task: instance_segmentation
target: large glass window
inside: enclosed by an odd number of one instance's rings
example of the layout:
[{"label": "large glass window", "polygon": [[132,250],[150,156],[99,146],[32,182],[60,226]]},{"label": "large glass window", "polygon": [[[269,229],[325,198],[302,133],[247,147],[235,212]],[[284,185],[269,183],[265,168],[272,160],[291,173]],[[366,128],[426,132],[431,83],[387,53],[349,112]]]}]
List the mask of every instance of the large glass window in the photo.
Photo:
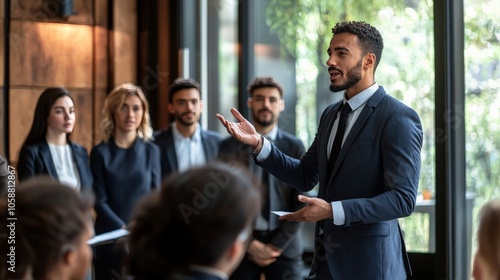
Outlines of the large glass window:
[{"label": "large glass window", "polygon": [[[467,197],[473,202],[472,221],[472,232],[476,233],[478,211],[485,202],[495,197],[500,197],[500,65],[500,23],[498,19],[498,11],[500,11],[500,2],[495,0],[472,1],[464,0],[464,11],[465,89],[466,157],[466,177]],[[472,238],[472,249],[469,253],[473,254],[476,246],[476,239]]]},{"label": "large glass window", "polygon": [[384,39],[385,48],[376,76],[376,81],[390,94],[416,110],[420,116],[424,130],[424,142],[422,152],[422,167],[416,212],[411,217],[400,220],[405,236],[407,247],[410,251],[427,252],[435,250],[435,206],[433,195],[435,187],[434,106],[434,82],[433,1],[375,1],[370,5],[356,1],[337,1],[327,0],[295,1],[271,0],[266,12],[268,25],[279,38],[282,46],[295,59],[297,100],[296,113],[297,134],[307,146],[311,144],[317,129],[317,121],[325,107],[342,97],[328,91],[329,82],[325,63],[327,59],[326,51],[332,35],[331,29],[336,22],[346,20],[360,20],[369,22],[380,30]]}]

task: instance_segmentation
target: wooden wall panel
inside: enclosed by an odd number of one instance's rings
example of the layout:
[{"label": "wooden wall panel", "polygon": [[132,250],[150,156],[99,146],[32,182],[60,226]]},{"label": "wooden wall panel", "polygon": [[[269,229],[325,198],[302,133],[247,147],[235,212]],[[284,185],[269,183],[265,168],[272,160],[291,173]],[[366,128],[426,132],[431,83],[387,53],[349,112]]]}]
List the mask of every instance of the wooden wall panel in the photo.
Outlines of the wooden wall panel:
[{"label": "wooden wall panel", "polygon": [[[80,87],[92,87],[92,53],[93,35],[91,26],[50,23],[36,23],[12,21],[11,26],[10,57],[10,81],[12,86],[23,85],[21,86],[35,85],[44,87],[58,85],[62,85],[69,88]],[[27,37],[22,34],[32,34]]]},{"label": "wooden wall panel", "polygon": [[0,0],[0,18],[4,19],[3,18],[5,17],[4,10],[5,0]]},{"label": "wooden wall panel", "polygon": [[[4,55],[4,49],[5,45],[4,38],[4,30],[5,29],[1,28],[0,33],[0,85],[4,85],[4,62],[5,64]],[[0,26],[4,26],[4,18],[0,19]],[[1,102],[3,102],[3,98],[2,100]]]},{"label": "wooden wall panel", "polygon": [[93,124],[92,103],[93,105],[92,90],[71,90],[72,95],[74,100],[76,116],[75,128],[72,134],[72,141],[84,146],[89,153],[93,145]]},{"label": "wooden wall panel", "polygon": [[102,128],[101,124],[103,119],[103,112],[105,100],[107,93],[105,90],[96,89],[98,90],[95,90],[94,101],[94,121],[93,125],[94,129],[93,138],[94,143],[97,144],[101,142],[103,138]]},{"label": "wooden wall panel", "polygon": [[85,0],[73,0],[73,10],[76,14],[63,18],[59,17],[58,13],[60,9],[59,3],[65,3],[70,0],[17,0],[15,1],[11,1],[11,15],[13,20],[19,20],[36,22],[55,21],[92,25],[93,23],[93,1]]},{"label": "wooden wall panel", "polygon": [[117,1],[115,0],[113,8],[114,27],[113,31],[112,54],[113,83],[111,86],[112,88],[123,83],[132,83],[137,84],[137,46],[138,34],[137,5],[135,0],[123,0]]},{"label": "wooden wall panel", "polygon": [[[0,88],[0,131],[5,131],[5,123],[4,114],[5,110],[4,101],[4,90]],[[2,132],[0,135],[0,153],[3,155],[7,154],[6,153],[5,148],[4,135]]]},{"label": "wooden wall panel", "polygon": [[104,27],[108,28],[109,27],[108,22],[108,5],[109,1],[107,0],[94,0],[95,18],[95,25],[100,27]]},{"label": "wooden wall panel", "polygon": [[107,90],[109,85],[109,45],[108,30],[103,27],[96,26],[94,36],[95,54],[95,69],[94,73],[95,85],[96,89],[102,89]]},{"label": "wooden wall panel", "polygon": [[10,147],[9,151],[10,157],[10,161],[17,163],[18,156],[20,148],[28,133],[32,124],[33,116],[37,101],[43,90],[28,89],[10,88],[9,97],[10,100],[9,105],[9,114],[10,126],[9,137]]}]

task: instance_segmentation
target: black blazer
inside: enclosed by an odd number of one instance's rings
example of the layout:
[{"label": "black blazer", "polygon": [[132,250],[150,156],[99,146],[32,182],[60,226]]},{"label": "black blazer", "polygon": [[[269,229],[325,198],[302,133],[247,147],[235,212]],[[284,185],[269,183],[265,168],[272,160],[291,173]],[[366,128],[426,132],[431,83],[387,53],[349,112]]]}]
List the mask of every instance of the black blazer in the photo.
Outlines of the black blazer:
[{"label": "black blazer", "polygon": [[[178,170],[178,164],[174,141],[172,128],[172,124],[165,129],[155,132],[153,141],[160,149],[161,173],[163,178],[167,176],[173,172]],[[219,146],[221,141],[221,137],[217,132],[208,130],[201,130],[201,134],[202,142],[206,158],[208,162],[216,158],[218,153]]]},{"label": "black blazer", "polygon": [[[269,221],[271,230],[278,230],[278,232],[271,241],[270,243],[283,250],[283,256],[293,258],[302,254],[302,243],[299,233],[304,224],[302,223],[290,222],[283,220],[279,220],[277,215],[270,215]],[[297,196],[302,193],[292,186],[271,175],[270,175],[268,188],[269,192],[270,211],[290,211],[295,212],[306,205],[299,202]],[[251,148],[247,145],[240,143],[232,137],[230,137],[221,142],[219,153],[219,157],[223,161],[229,162],[235,160],[243,164],[252,170],[259,167],[254,163]],[[300,140],[294,136],[279,129],[274,143],[283,153],[294,158],[300,159],[304,155],[305,151],[304,146]],[[253,173],[259,173],[257,170]]]},{"label": "black blazer", "polygon": [[[34,176],[44,174],[58,180],[58,176],[53,161],[48,144],[45,140],[40,142],[23,148],[20,152],[17,167],[18,176],[20,182]],[[89,158],[86,149],[82,146],[72,142],[68,142],[72,150],[74,160],[78,169],[81,183],[81,190],[92,190],[93,180],[89,165]]]}]

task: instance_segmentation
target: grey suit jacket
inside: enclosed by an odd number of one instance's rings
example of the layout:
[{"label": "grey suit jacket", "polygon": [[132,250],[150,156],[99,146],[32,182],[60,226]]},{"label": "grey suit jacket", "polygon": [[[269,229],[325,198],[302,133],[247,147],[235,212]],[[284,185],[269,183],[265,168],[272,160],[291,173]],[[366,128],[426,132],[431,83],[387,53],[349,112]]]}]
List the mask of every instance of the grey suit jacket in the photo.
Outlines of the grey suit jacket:
[{"label": "grey suit jacket", "polygon": [[[289,258],[293,258],[301,255],[303,251],[300,234],[300,230],[303,226],[303,223],[288,222],[283,220],[279,220],[277,216],[271,215],[269,220],[270,230],[274,230],[278,229],[278,233],[273,238],[270,243],[283,250],[282,255]],[[272,176],[270,176],[268,191],[271,211],[279,210],[280,211],[297,211],[306,205],[298,201],[297,197],[301,192]],[[232,136],[222,141],[219,152],[220,159],[226,162],[236,160],[251,169],[260,168],[253,163],[253,155],[250,147],[237,141]],[[300,159],[305,154],[305,149],[301,141],[294,136],[284,131],[278,129],[277,135],[275,141],[276,146],[284,153],[294,158]]]},{"label": "grey suit jacket", "polygon": [[[169,125],[166,129],[161,130],[154,133],[154,138],[153,142],[160,148],[160,152],[161,170],[162,178],[164,178],[173,172],[178,170],[178,164],[173,135],[172,126],[173,125]],[[201,130],[201,136],[204,150],[207,161],[208,162],[216,158],[218,154],[218,151],[221,140],[220,136],[217,132],[208,130]]]},{"label": "grey suit jacket", "polygon": [[[423,136],[419,116],[411,109],[387,94],[381,86],[368,101],[352,128],[343,145],[329,180],[327,173],[327,147],[329,137],[340,103],[329,106],[322,115],[316,137],[301,161],[288,157],[273,146],[270,156],[263,162],[258,164],[267,169],[274,175],[304,191],[311,190],[319,180],[319,191],[318,196],[328,202],[341,201],[345,212],[345,226],[334,226],[332,219],[318,222],[316,228],[316,244],[315,261],[326,260],[333,279],[406,279],[411,273],[403,238],[396,218],[409,216],[414,210],[420,171],[420,154]],[[324,223],[323,236],[317,227]],[[313,263],[312,273],[316,269]]]}]

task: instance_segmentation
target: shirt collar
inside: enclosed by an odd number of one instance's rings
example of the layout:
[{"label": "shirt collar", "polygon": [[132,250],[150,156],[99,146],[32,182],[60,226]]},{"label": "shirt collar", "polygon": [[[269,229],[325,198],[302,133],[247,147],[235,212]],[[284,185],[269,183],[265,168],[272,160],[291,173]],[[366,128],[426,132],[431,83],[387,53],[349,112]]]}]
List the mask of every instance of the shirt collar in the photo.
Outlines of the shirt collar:
[{"label": "shirt collar", "polygon": [[357,94],[347,101],[344,93],[343,103],[344,105],[346,101],[350,106],[353,112],[357,109],[362,105],[367,102],[370,97],[377,91],[379,87],[377,83],[374,83],[373,85]]},{"label": "shirt collar", "polygon": [[208,274],[213,275],[225,280],[229,279],[229,276],[225,273],[224,272],[214,268],[204,266],[196,265],[191,265],[190,268],[195,271],[197,271]]},{"label": "shirt collar", "polygon": [[192,137],[186,137],[180,133],[180,132],[177,127],[177,123],[175,120],[172,124],[174,140],[177,141],[182,141],[190,139],[196,141],[202,140],[201,139],[201,131],[200,127],[198,123],[196,123],[196,128],[195,132]]},{"label": "shirt collar", "polygon": [[272,130],[268,133],[264,135],[264,134],[261,135],[272,141],[275,141],[277,136],[278,128],[278,127],[279,126],[275,125]]}]

